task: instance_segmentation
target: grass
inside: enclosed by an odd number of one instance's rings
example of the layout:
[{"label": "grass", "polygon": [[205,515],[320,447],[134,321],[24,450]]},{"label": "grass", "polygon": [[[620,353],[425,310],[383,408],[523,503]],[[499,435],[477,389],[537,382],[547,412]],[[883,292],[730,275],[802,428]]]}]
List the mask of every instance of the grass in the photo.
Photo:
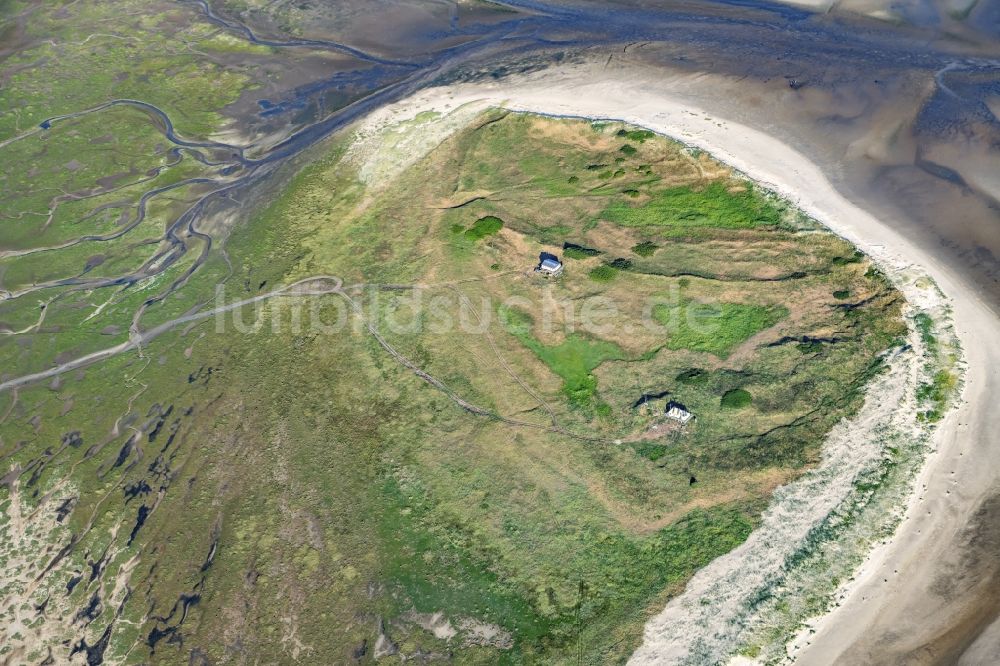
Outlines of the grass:
[{"label": "grass", "polygon": [[412,609],[424,613],[434,613],[446,607],[452,613],[476,617],[508,629],[523,643],[531,644],[545,635],[550,628],[551,621],[540,615],[517,589],[504,581],[489,567],[489,560],[460,545],[467,537],[454,528],[444,533],[428,530],[425,526],[434,519],[430,512],[434,501],[416,488],[403,489],[396,479],[387,479],[380,490],[387,506],[380,516],[379,535],[389,556],[384,574],[398,589],[399,601],[396,612],[403,613]]},{"label": "grass", "polygon": [[494,235],[502,229],[504,225],[502,220],[494,216],[486,216],[477,220],[473,223],[472,227],[464,231],[465,237],[477,241],[489,236]]},{"label": "grass", "polygon": [[773,326],[789,315],[785,306],[768,306],[734,303],[708,304],[687,300],[676,306],[657,304],[653,310],[653,316],[659,323],[667,328],[666,346],[670,349],[683,349],[711,354],[725,359],[741,344],[757,333]]},{"label": "grass", "polygon": [[[40,534],[29,552],[61,547],[70,532],[81,541],[41,582],[32,601],[72,618],[102,583],[108,590],[136,553],[156,552],[155,562],[139,557],[106,660],[174,663],[196,648],[211,662],[231,659],[227,636],[238,635],[246,652],[269,664],[292,660],[289,631],[313,650],[297,660],[347,664],[362,647],[371,655],[380,620],[402,655],[445,654],[458,663],[621,663],[640,642],[644,623],[704,565],[745,540],[771,492],[755,478],[806,468],[831,425],[855,408],[877,354],[898,336],[898,304],[886,286],[854,265],[832,265],[831,257],[851,257],[849,245],[825,233],[798,234],[769,224],[741,230],[738,236],[708,225],[699,239],[677,238],[646,255],[636,249],[660,233],[593,222],[611,205],[642,206],[659,196],[659,179],[690,186],[693,202],[711,187],[686,167],[684,149],[656,136],[631,137],[643,169],[632,168],[603,190],[597,176],[620,158],[621,136],[594,132],[588,123],[513,114],[445,141],[422,161],[370,193],[344,155],[347,138],[317,148],[305,168],[282,167],[282,190],[251,208],[181,291],[146,315],[154,321],[211,300],[216,283],[241,299],[312,274],[336,274],[351,282],[429,285],[420,292],[437,316],[457,314],[456,288],[472,303],[506,303],[486,334],[453,328],[384,333],[391,344],[463,399],[540,428],[514,427],[467,411],[387,354],[353,314],[335,335],[290,327],[296,316],[333,321],[346,304],[337,296],[285,300],[257,334],[216,328],[212,321],[162,336],[141,350],[18,392],[16,405],[0,394],[3,463],[22,467],[27,506],[41,518],[64,495],[78,498],[62,533]],[[86,293],[53,306],[51,328],[35,336],[4,336],[4,369],[13,372],[109,341],[98,332],[109,323],[124,324],[158,283]],[[660,332],[639,326],[644,301],[674,290],[725,335],[692,327]],[[722,362],[691,353],[726,353],[786,313],[796,313],[766,341],[848,329],[852,335],[804,357],[793,344],[763,345]],[[505,274],[512,267],[530,267],[556,237],[566,257],[613,272],[614,280],[594,283],[582,269],[553,282]],[[631,409],[644,393],[684,402],[699,417],[682,433],[650,429],[663,416]],[[181,597],[205,590],[179,630],[184,647],[163,639],[151,655],[147,638]],[[619,308],[605,333],[574,329],[565,308],[586,306],[596,293]],[[428,214],[457,184],[472,191],[505,191],[504,198]],[[496,625],[511,636],[513,647],[471,645],[468,620]],[[104,551],[110,554],[101,580],[65,593],[66,579]],[[413,613],[439,613],[460,633],[448,642],[421,628]],[[405,294],[380,291],[361,303],[376,322]],[[15,301],[0,305],[3,322],[33,321],[38,312]],[[793,280],[756,281],[754,270],[773,271],[773,255],[784,270],[808,273]],[[752,386],[752,409],[724,409],[719,398]],[[862,305],[849,311],[829,307],[829,293],[846,287]],[[131,545],[126,544],[141,506],[154,509]],[[705,241],[728,243],[722,263],[703,251]],[[595,438],[586,442],[548,429],[553,417],[565,430]],[[111,297],[92,329],[78,322]],[[25,277],[46,268],[27,261],[16,269]],[[98,128],[80,123],[80,149]],[[97,271],[127,261],[110,252]],[[91,628],[99,634],[113,617],[105,612]],[[156,212],[153,228],[172,214],[166,206]],[[818,410],[816,419],[774,430]],[[83,444],[59,447],[75,431]],[[67,252],[67,267],[89,257]],[[122,488],[150,487],[130,499]],[[69,632],[52,645],[76,644]]]},{"label": "grass", "polygon": [[696,368],[683,371],[676,376],[676,381],[684,384],[699,385],[704,384],[708,381],[710,374],[708,371]]},{"label": "grass", "polygon": [[618,274],[618,269],[611,265],[607,264],[603,264],[592,269],[588,273],[588,277],[595,282],[604,283],[612,281]]},{"label": "grass", "polygon": [[567,258],[580,260],[589,258],[595,256],[599,256],[602,252],[596,249],[568,243],[565,243],[563,248],[564,256]]},{"label": "grass", "polygon": [[933,331],[934,323],[932,318],[926,312],[918,312],[914,318],[915,324],[920,335],[923,343],[931,354],[936,353],[938,341]]},{"label": "grass", "polygon": [[628,259],[624,258],[616,258],[606,263],[607,265],[615,269],[622,271],[629,271],[632,267],[632,261]]},{"label": "grass", "polygon": [[[0,202],[15,220],[7,225],[4,241],[5,248],[20,249],[57,245],[84,235],[112,233],[120,228],[122,214],[134,216],[133,207],[144,192],[176,183],[185,178],[204,174],[207,170],[188,157],[177,158],[155,147],[163,142],[162,134],[151,125],[146,115],[134,109],[120,107],[58,123],[43,133],[12,143],[3,149],[9,162],[0,169],[0,182],[5,186]],[[89,244],[89,252],[95,255],[101,249]],[[157,168],[159,173],[151,176],[146,173]],[[57,197],[58,193],[69,193],[73,196]],[[47,218],[51,208],[53,212],[51,221]],[[48,174],[44,179],[37,177],[41,173]]]},{"label": "grass", "polygon": [[821,351],[823,346],[821,342],[813,340],[808,340],[797,344],[796,347],[799,351],[805,354],[817,353]]},{"label": "grass", "polygon": [[[57,17],[50,11],[33,16],[32,29],[50,38],[57,38],[58,43],[45,42],[11,57],[10,64],[34,63],[33,67],[21,69],[12,75],[0,96],[3,107],[16,112],[7,114],[0,121],[0,136],[10,136],[39,123],[45,118],[88,108],[108,99],[121,98],[141,99],[163,108],[172,118],[179,132],[191,136],[206,136],[220,124],[219,109],[235,100],[252,79],[249,67],[219,65],[184,48],[184,42],[209,41],[210,48],[220,46],[209,27],[188,14],[186,21],[171,13],[147,13],[143,21],[129,21],[127,17],[140,3],[119,0],[98,5],[76,6]],[[110,37],[102,27],[109,23],[121,25],[129,35],[125,39]],[[66,58],[72,59],[75,65],[70,72],[59,64]]]},{"label": "grass", "polygon": [[948,369],[941,369],[935,373],[931,381],[923,383],[917,389],[917,399],[923,403],[930,403],[930,408],[922,412],[919,416],[921,420],[933,423],[941,420],[946,412],[948,404],[958,385],[958,377]]},{"label": "grass", "polygon": [[[31,134],[45,118],[83,111],[116,98],[140,99],[164,109],[182,137],[198,140],[215,133],[225,121],[222,110],[255,84],[258,75],[252,59],[272,52],[223,35],[189,8],[150,7],[131,0],[113,0],[105,3],[39,7],[25,25],[25,47],[10,54],[0,65],[4,85],[0,91],[0,139],[23,137],[4,146],[0,162],[0,208],[5,216],[2,249],[19,251],[68,244],[84,236],[117,234],[137,216],[136,206],[142,194],[215,172],[218,168],[199,163],[186,151],[175,155],[157,123],[139,109],[117,106],[54,122],[49,128]],[[164,281],[181,277],[187,258],[165,274],[127,289],[116,287],[73,293],[63,285],[0,304],[0,323],[19,331],[37,320],[41,303],[47,303],[43,331],[0,340],[0,364],[11,373],[25,373],[48,365],[60,354],[83,354],[121,340],[107,330],[128,331],[129,308],[165,287]],[[87,242],[0,260],[3,289],[14,290],[71,277],[119,277],[135,270],[151,257],[166,226],[196,199],[195,188],[186,185],[149,199],[144,221],[119,239]],[[13,17],[25,7],[8,3],[0,12],[15,35],[22,20]],[[201,49],[219,54],[230,51],[227,43],[249,59],[205,56]],[[212,149],[198,149],[208,162],[229,158]],[[196,254],[200,240],[190,244]]]},{"label": "grass", "polygon": [[845,266],[859,263],[864,259],[864,255],[858,251],[856,251],[847,256],[836,256],[832,258],[831,263],[835,266]]},{"label": "grass", "polygon": [[658,245],[650,241],[644,241],[635,245],[631,248],[634,253],[642,257],[649,257],[653,255],[659,247]]},{"label": "grass", "polygon": [[643,143],[647,140],[654,138],[655,134],[651,131],[642,129],[633,130],[621,129],[616,134],[616,136],[628,139],[628,140]]},{"label": "grass", "polygon": [[659,443],[646,441],[630,445],[636,454],[653,462],[660,460],[666,455],[667,451],[666,445]]},{"label": "grass", "polygon": [[941,420],[946,412],[958,387],[958,377],[953,368],[954,358],[942,358],[941,346],[934,330],[935,322],[928,313],[921,311],[914,316],[913,321],[925,349],[925,355],[935,363],[945,366],[935,372],[929,381],[921,383],[917,391],[916,399],[928,407],[917,415],[919,421],[935,423]]},{"label": "grass", "polygon": [[533,318],[522,311],[512,308],[503,307],[500,311],[500,319],[506,331],[514,336],[529,349],[554,373],[563,379],[562,391],[574,407],[591,407],[597,392],[597,378],[591,373],[605,361],[624,359],[624,352],[616,345],[606,341],[589,338],[578,334],[570,335],[559,345],[544,345],[532,335]]},{"label": "grass", "polygon": [[677,228],[708,227],[730,229],[749,229],[762,226],[778,226],[781,221],[781,210],[776,204],[752,187],[739,191],[732,191],[726,183],[716,182],[704,187],[681,186],[666,189],[655,193],[650,200],[641,205],[634,206],[622,201],[612,202],[600,215],[605,219],[628,227],[658,227]]},{"label": "grass", "polygon": [[550,370],[563,379],[563,391],[572,405],[579,407],[591,406],[597,392],[597,379],[591,372],[606,361],[624,358],[624,353],[617,345],[604,341],[591,339],[575,333],[558,345],[548,346],[542,344],[532,337],[523,334],[521,341],[543,361]]},{"label": "grass", "polygon": [[722,408],[729,409],[742,409],[749,406],[752,401],[752,395],[747,391],[743,389],[733,389],[725,393],[722,397],[720,403]]}]

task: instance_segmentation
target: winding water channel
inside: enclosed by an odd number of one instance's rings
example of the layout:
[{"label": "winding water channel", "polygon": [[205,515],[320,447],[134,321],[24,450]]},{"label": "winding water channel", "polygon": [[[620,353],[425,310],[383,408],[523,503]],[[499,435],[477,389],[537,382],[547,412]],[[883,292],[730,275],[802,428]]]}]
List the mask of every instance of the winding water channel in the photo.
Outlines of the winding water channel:
[{"label": "winding water channel", "polygon": [[[0,302],[62,288],[64,293],[114,286],[129,287],[190,259],[184,271],[143,302],[134,314],[127,341],[0,384],[2,393],[133,350],[174,327],[210,317],[220,311],[207,303],[177,319],[143,328],[143,315],[183,287],[203,265],[220,240],[204,222],[219,211],[238,209],[274,177],[281,166],[376,109],[428,86],[470,78],[501,81],[509,73],[557,66],[565,60],[631,57],[670,76],[690,76],[691,89],[722,115],[770,130],[815,159],[838,187],[872,211],[891,210],[908,226],[904,230],[988,294],[992,304],[1000,303],[1000,188],[979,176],[984,166],[946,163],[940,145],[992,145],[992,160],[999,174],[1000,123],[989,106],[1000,98],[1000,22],[973,25],[985,39],[951,39],[933,17],[900,26],[841,14],[819,15],[802,8],[752,0],[631,4],[510,0],[499,3],[512,10],[510,17],[492,24],[462,24],[453,8],[446,46],[430,49],[414,47],[403,57],[326,39],[265,36],[263,30],[231,17],[206,0],[179,0],[208,21],[242,40],[277,50],[330,52],[355,60],[360,70],[329,73],[258,103],[255,113],[236,118],[238,124],[261,126],[285,123],[284,138],[268,145],[242,145],[180,135],[166,111],[140,99],[113,99],[94,107],[49,118],[23,136],[46,131],[70,119],[125,106],[145,114],[173,147],[171,158],[179,161],[185,154],[216,172],[149,189],[140,196],[130,219],[113,233],[85,235],[57,245],[0,253],[0,258],[53,251],[84,243],[100,243],[121,238],[143,223],[150,200],[183,187],[198,187],[198,199],[166,226],[155,252],[139,266],[120,275],[99,278],[84,273],[41,283],[13,292],[0,291]],[[915,146],[913,157],[892,161],[854,147],[865,137],[896,126],[882,123],[896,105]],[[348,86],[363,91],[328,113],[318,99]],[[223,307],[231,309],[294,291],[298,283]],[[345,294],[338,280],[299,295]],[[910,82],[932,83],[929,92]],[[711,89],[718,81],[728,82],[726,88]],[[420,373],[406,358],[398,361]]]},{"label": "winding water channel", "polygon": [[[696,4],[681,3],[662,9],[611,8],[595,3],[566,4],[528,0],[510,0],[501,4],[518,11],[515,18],[493,25],[454,30],[472,38],[463,43],[403,60],[384,58],[337,42],[314,39],[271,39],[258,36],[251,27],[216,12],[205,0],[184,2],[201,12],[207,20],[254,44],[283,49],[319,49],[339,52],[375,66],[352,81],[374,88],[361,98],[291,133],[288,137],[258,154],[254,147],[181,137],[166,112],[143,100],[115,99],[93,108],[50,118],[40,124],[43,131],[64,120],[120,106],[131,107],[148,114],[167,140],[203,164],[223,166],[216,178],[195,178],[144,193],[132,221],[119,232],[103,236],[85,236],[69,243],[96,242],[118,238],[142,221],[148,200],[178,187],[198,184],[209,191],[165,229],[164,243],[150,259],[129,274],[102,278],[76,276],[44,283],[3,297],[15,298],[54,287],[90,289],[113,285],[128,285],[164,272],[190,251],[192,238],[197,240],[201,252],[190,268],[163,292],[149,299],[144,307],[160,301],[184,284],[210,253],[213,237],[198,230],[198,222],[212,206],[224,198],[237,200],[281,164],[378,107],[401,98],[426,85],[489,70],[493,63],[516,63],[549,67],[551,51],[613,49],[615,44],[662,43],[688,52],[673,63],[689,69],[705,68],[701,61],[710,54],[714,71],[727,72],[743,69],[759,78],[794,72],[796,81],[814,80],[810,70],[835,68],[843,75],[859,76],[868,62],[897,72],[927,71],[937,78],[942,94],[965,104],[974,115],[983,103],[966,88],[961,99],[946,84],[947,78],[963,74],[996,74],[1000,60],[929,48],[912,33],[866,24],[860,27],[847,21],[817,21],[809,11],[772,3],[737,1]],[[933,178],[949,181],[961,189],[965,184],[960,175],[925,159],[917,163]],[[954,116],[927,107],[922,123],[929,129],[955,124]],[[306,98],[319,92],[323,86],[305,86],[293,93]],[[988,81],[982,92],[985,96],[992,88]],[[385,85],[387,70],[394,81]]]}]

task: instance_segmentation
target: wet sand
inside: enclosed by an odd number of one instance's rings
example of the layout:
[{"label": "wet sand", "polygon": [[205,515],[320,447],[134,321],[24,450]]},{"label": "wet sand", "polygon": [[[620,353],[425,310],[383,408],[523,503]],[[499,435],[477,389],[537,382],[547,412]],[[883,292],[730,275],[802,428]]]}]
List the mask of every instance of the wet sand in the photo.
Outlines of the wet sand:
[{"label": "wet sand", "polygon": [[836,610],[811,625],[811,632],[800,638],[799,661],[805,664],[863,663],[924,664],[987,664],[1000,662],[1000,474],[1000,414],[993,403],[1000,392],[1000,324],[995,313],[957,281],[935,270],[933,264],[928,266],[954,304],[954,319],[969,365],[961,405],[947,417],[937,435],[937,448],[918,481],[904,521],[891,540],[871,554]]},{"label": "wet sand", "polygon": [[[954,663],[964,655],[966,663],[983,663],[984,655],[995,655],[1000,639],[1000,601],[1000,519],[1000,412],[992,404],[1000,391],[1000,318],[968,279],[900,233],[901,221],[873,216],[839,193],[819,167],[785,142],[783,138],[706,113],[691,96],[695,81],[685,75],[665,75],[662,71],[589,65],[556,69],[500,83],[459,85],[425,90],[404,101],[374,113],[369,123],[407,119],[423,109],[452,110],[466,104],[502,105],[512,109],[564,115],[620,119],[661,132],[705,150],[775,190],[885,264],[917,266],[934,278],[952,305],[956,330],[965,350],[969,367],[960,407],[945,418],[935,436],[936,448],[920,477],[906,517],[892,539],[872,555],[836,610],[812,623],[817,634],[806,639],[798,653],[799,663]],[[655,654],[656,634],[646,633],[647,653]]]}]

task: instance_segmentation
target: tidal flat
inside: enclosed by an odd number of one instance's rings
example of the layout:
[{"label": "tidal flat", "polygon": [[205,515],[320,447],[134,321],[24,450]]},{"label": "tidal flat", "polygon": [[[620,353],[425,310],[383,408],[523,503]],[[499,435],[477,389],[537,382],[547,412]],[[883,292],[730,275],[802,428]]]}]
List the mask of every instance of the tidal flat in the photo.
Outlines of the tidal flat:
[{"label": "tidal flat", "polygon": [[[171,663],[179,658],[360,659],[455,651],[463,661],[623,660],[642,642],[642,624],[680,594],[692,573],[763,532],[773,490],[822,467],[825,434],[840,416],[864,415],[864,385],[897,375],[873,362],[898,345],[927,349],[924,329],[941,345],[907,384],[907,424],[929,433],[963,394],[932,440],[913,440],[873,488],[904,488],[920,474],[913,497],[888,493],[870,505],[908,512],[900,531],[844,513],[887,546],[865,561],[855,586],[810,588],[738,647],[748,659],[776,653],[784,634],[841,592],[847,609],[815,625],[814,658],[986,654],[989,641],[973,643],[993,612],[976,586],[932,586],[935,560],[961,580],[964,546],[949,550],[948,524],[969,524],[954,537],[967,546],[989,531],[988,413],[977,409],[991,392],[991,314],[966,284],[995,285],[990,180],[990,47],[976,32],[982,12],[928,40],[922,29],[770,6],[678,13],[647,5],[633,14],[565,3],[468,3],[391,25],[403,38],[381,39],[363,11],[321,18],[212,3],[9,4],[2,10],[3,194],[0,432],[7,565],[4,592],[9,659]],[[372,156],[353,122],[431,83],[480,82],[472,97],[447,88],[433,109],[401,120]],[[887,619],[866,635],[843,617],[873,617],[882,605],[862,603],[876,596],[942,612]],[[563,259],[561,280],[528,284],[541,251]],[[684,430],[660,418],[649,403],[679,402],[697,416]],[[883,57],[864,83],[849,73],[876,42]],[[826,176],[881,220],[834,197]],[[965,385],[953,334],[965,342],[971,370]],[[782,140],[766,142],[733,120],[766,128]],[[838,584],[853,577],[858,559],[842,558]],[[514,110],[592,117],[557,122]],[[928,267],[944,296],[938,292],[906,263]],[[589,305],[584,330],[566,302]],[[817,48],[845,64],[817,69]],[[791,369],[800,374],[793,394],[777,379]],[[821,398],[822,419],[807,411],[806,397]],[[817,216],[849,240],[830,235],[808,217]],[[928,649],[923,638],[959,626]],[[830,313],[859,318],[846,331]],[[933,548],[938,557],[911,558],[917,547]],[[506,105],[505,86],[524,106]]]}]

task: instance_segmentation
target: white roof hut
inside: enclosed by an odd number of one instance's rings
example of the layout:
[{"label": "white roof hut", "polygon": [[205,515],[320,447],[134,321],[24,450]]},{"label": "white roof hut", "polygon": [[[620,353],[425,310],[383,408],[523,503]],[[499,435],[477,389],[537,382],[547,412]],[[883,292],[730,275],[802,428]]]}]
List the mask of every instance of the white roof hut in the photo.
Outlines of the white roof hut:
[{"label": "white roof hut", "polygon": [[682,404],[674,401],[671,401],[667,403],[665,411],[667,418],[680,422],[682,424],[686,424],[693,418],[693,414],[688,411]]},{"label": "white roof hut", "polygon": [[556,257],[549,255],[543,257],[535,271],[548,276],[557,276],[561,274],[563,270],[563,265]]}]

